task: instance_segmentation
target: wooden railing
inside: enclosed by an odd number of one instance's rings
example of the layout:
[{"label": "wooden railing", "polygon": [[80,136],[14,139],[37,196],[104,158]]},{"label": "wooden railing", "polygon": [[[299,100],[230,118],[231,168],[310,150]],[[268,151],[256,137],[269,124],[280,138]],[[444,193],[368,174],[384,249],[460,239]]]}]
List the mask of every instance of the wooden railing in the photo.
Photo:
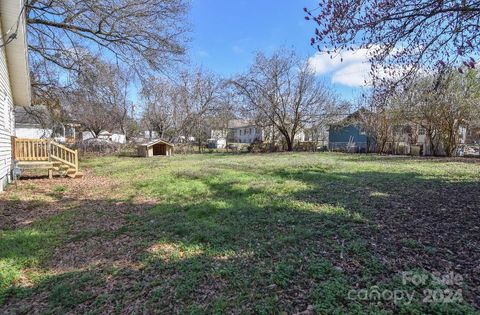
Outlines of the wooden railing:
[{"label": "wooden railing", "polygon": [[50,161],[55,160],[71,167],[78,171],[78,152],[48,139],[38,139],[12,138],[12,145],[13,159],[17,161]]},{"label": "wooden railing", "polygon": [[49,161],[49,140],[43,139],[34,139],[14,138],[13,143],[13,149],[14,159],[20,161]]},{"label": "wooden railing", "polygon": [[68,165],[74,168],[78,171],[78,155],[76,150],[73,150],[52,141],[50,144],[50,155],[51,159],[53,159]]}]

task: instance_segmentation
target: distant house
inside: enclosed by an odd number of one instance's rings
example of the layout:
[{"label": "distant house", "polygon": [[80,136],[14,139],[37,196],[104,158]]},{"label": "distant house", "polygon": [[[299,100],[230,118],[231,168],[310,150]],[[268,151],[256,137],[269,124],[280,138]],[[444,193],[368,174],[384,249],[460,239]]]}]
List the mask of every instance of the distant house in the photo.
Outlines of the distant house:
[{"label": "distant house", "polygon": [[[112,142],[121,144],[125,144],[126,142],[126,137],[124,134],[119,131],[115,131],[111,132],[104,130],[100,132],[96,138]],[[86,140],[93,139],[95,138],[94,134],[90,131],[83,131],[82,134],[82,140]]]},{"label": "distant house", "polygon": [[207,133],[208,137],[207,142],[207,147],[211,149],[222,149],[226,148],[227,142],[227,138],[229,133],[229,129],[227,128],[208,128]]},{"label": "distant house", "polygon": [[365,126],[361,119],[362,111],[360,110],[351,114],[344,119],[336,123],[329,126],[328,137],[328,143],[329,149],[335,151],[358,152],[373,152],[375,149],[375,140],[373,136],[369,135]]},{"label": "distant house", "polygon": [[31,107],[19,107],[15,108],[14,112],[15,120],[15,136],[21,138],[38,139],[47,138],[51,138],[53,134],[53,131],[51,119],[46,107],[42,106],[33,106]]},{"label": "distant house", "polygon": [[[411,123],[400,126],[394,126],[394,140],[395,140],[393,153],[420,155],[446,155],[442,142],[438,139],[432,139],[429,137],[425,128],[418,124]],[[457,134],[457,138],[458,144],[465,144],[467,139],[467,128],[463,126],[459,126]],[[432,151],[432,145],[434,143],[435,151]],[[403,149],[398,150],[398,146]]]},{"label": "distant house", "polygon": [[329,133],[329,129],[326,125],[321,127],[317,127],[307,128],[305,130],[304,137],[304,141],[314,143],[320,148],[324,148],[328,147]]},{"label": "distant house", "polygon": [[228,128],[210,128],[208,132],[209,136],[209,138],[214,139],[226,139],[228,136],[229,131]]},{"label": "distant house", "polygon": [[112,142],[116,143],[125,144],[126,142],[126,135],[118,131],[119,132],[114,132],[111,134],[111,138],[110,138]]},{"label": "distant house", "polygon": [[[382,131],[383,135],[375,137],[364,121],[369,121],[370,127],[374,126],[376,118],[375,114],[362,108],[337,123],[330,125],[329,130],[329,149],[335,151],[358,152],[379,152],[393,154],[426,155],[444,155],[446,154],[442,141],[437,137],[429,137],[426,128],[419,123],[405,122],[398,124],[389,121]],[[458,127],[457,140],[459,144],[465,144],[468,138],[468,130],[463,126]]]},{"label": "distant house", "polygon": [[174,147],[174,145],[170,143],[160,139],[145,143],[137,146],[137,150],[138,156],[144,157],[163,156],[169,156],[173,155]]},{"label": "distant house", "polygon": [[175,142],[184,143],[188,143],[188,142],[190,143],[195,142],[196,138],[192,136],[184,137],[186,136],[179,136]]},{"label": "distant house", "polygon": [[344,125],[331,125],[329,131],[329,149],[334,151],[361,152],[371,152],[375,142],[374,138],[368,135],[361,125],[355,124]]},{"label": "distant house", "polygon": [[23,0],[0,1],[0,33],[2,37],[0,51],[0,191],[11,180],[12,160],[12,136],[14,136],[14,106],[31,106],[31,92],[26,39],[25,18],[25,14],[22,10],[24,4]]},{"label": "distant house", "polygon": [[151,130],[144,130],[143,133],[143,137],[146,139],[152,140],[153,139],[158,139],[159,137],[158,132]]},{"label": "distant house", "polygon": [[[365,121],[374,119],[375,114],[363,108],[361,108],[340,121],[329,126],[328,139],[328,146],[330,150],[337,151],[354,152],[359,153],[376,152],[378,150],[393,154],[402,154],[425,155],[430,154],[430,143],[424,128],[417,124],[407,123],[396,125],[390,125],[384,142],[377,138],[369,131]],[[374,124],[374,120],[369,123]]]},{"label": "distant house", "polygon": [[58,142],[65,143],[65,142],[72,143],[76,140],[76,128],[78,125],[72,122],[66,123],[60,123],[53,120],[52,116],[46,107],[37,105],[38,106],[20,107],[15,108],[14,117],[15,115],[15,136],[19,138],[40,139],[53,139]]},{"label": "distant house", "polygon": [[252,143],[258,141],[264,141],[264,133],[263,129],[257,126],[254,122],[246,120],[241,120],[235,119],[237,120],[230,120],[228,123],[228,134],[227,138],[228,142],[239,143]]},{"label": "distant house", "polygon": [[473,126],[469,128],[468,128],[465,135],[466,141],[464,141],[468,144],[480,144],[480,126]]}]

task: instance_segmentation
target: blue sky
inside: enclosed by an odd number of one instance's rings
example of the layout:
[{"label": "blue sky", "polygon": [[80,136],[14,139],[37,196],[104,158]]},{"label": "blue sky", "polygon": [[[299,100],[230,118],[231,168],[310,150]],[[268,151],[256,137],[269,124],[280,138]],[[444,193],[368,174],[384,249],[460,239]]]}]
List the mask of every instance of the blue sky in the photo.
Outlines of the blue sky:
[{"label": "blue sky", "polygon": [[331,60],[325,55],[317,54],[316,50],[310,46],[309,42],[314,30],[314,24],[304,19],[303,7],[314,7],[316,1],[280,0],[242,0],[238,1],[222,0],[193,0],[189,18],[192,25],[192,40],[190,44],[190,58],[195,63],[221,75],[228,76],[244,71],[248,68],[253,59],[254,52],[259,50],[270,53],[281,46],[295,50],[298,55],[311,61],[320,76],[344,99],[355,100],[361,93],[364,73],[369,70],[364,53],[360,52],[353,55],[344,56],[344,63],[339,60]]}]

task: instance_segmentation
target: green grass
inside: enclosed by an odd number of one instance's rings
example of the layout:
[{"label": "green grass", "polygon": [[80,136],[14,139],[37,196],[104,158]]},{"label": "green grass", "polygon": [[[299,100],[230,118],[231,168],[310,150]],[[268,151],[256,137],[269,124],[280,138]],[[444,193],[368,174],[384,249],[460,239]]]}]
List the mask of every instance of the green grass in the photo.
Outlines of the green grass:
[{"label": "green grass", "polygon": [[[379,314],[414,313],[457,314],[476,313],[478,283],[469,276],[469,263],[478,258],[473,251],[467,263],[459,254],[479,245],[474,233],[456,231],[468,231],[478,217],[478,208],[465,206],[478,200],[480,164],[466,162],[320,153],[293,153],[289,154],[192,155],[150,159],[106,157],[83,161],[82,166],[111,181],[113,186],[98,185],[98,191],[85,198],[67,198],[75,192],[75,184],[53,184],[45,193],[44,203],[61,203],[67,210],[37,220],[28,226],[0,231],[0,311],[30,312],[29,305],[41,303],[43,313],[192,313],[294,313],[309,309],[321,314]],[[422,304],[422,286],[406,287],[399,281],[399,272],[414,270],[448,272],[448,265],[454,265],[465,279],[461,288],[466,302]],[[392,290],[402,288],[416,294],[413,303],[407,305],[384,301],[348,299],[349,291],[373,287]],[[33,211],[43,205],[24,196],[35,187],[24,186],[24,190],[13,192],[3,201],[8,204],[22,202]],[[61,260],[65,270],[51,267]],[[120,204],[127,204],[124,210],[116,212]],[[55,252],[57,247],[71,250]]]}]

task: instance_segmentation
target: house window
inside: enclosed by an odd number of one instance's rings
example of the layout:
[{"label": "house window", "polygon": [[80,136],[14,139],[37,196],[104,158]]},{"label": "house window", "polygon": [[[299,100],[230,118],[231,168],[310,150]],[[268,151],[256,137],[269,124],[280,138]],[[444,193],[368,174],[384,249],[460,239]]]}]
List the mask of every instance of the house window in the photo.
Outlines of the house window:
[{"label": "house window", "polygon": [[418,134],[423,136],[424,134],[425,136],[426,132],[425,128],[421,127],[420,129],[419,127],[419,131]]}]

